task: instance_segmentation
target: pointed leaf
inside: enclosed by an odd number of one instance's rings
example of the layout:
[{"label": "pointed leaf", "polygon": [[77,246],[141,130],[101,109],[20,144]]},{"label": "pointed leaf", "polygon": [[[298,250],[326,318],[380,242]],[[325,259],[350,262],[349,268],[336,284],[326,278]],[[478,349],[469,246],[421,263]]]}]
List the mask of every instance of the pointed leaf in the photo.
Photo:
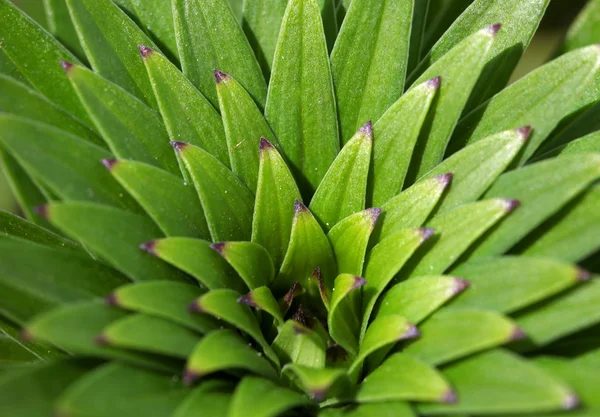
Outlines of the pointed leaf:
[{"label": "pointed leaf", "polygon": [[280,267],[288,247],[294,214],[294,202],[300,199],[300,194],[296,183],[283,159],[275,148],[267,140],[261,140],[260,165],[252,227],[252,240],[266,248],[270,253],[276,268]]},{"label": "pointed leaf", "polygon": [[368,180],[369,184],[367,198],[369,205],[377,206],[387,202],[401,191],[410,165],[414,148],[431,105],[440,85],[441,79],[436,77],[421,84],[411,89],[393,104],[373,126],[374,135],[376,139],[373,143],[371,173]]},{"label": "pointed leaf", "polygon": [[600,38],[600,34],[598,31],[598,23],[600,23],[600,2],[597,0],[590,0],[585,7],[580,13],[572,24],[567,34],[562,47],[562,52],[566,52],[597,43]]},{"label": "pointed leaf", "polygon": [[145,34],[116,4],[109,0],[66,0],[73,21],[83,48],[92,67],[95,72],[121,87],[153,108],[157,107],[156,102],[148,76],[137,50],[138,45],[147,45],[154,48],[154,44]]},{"label": "pointed leaf", "polygon": [[369,169],[373,139],[371,122],[367,122],[342,149],[319,185],[312,199],[309,207],[326,231],[328,231],[341,220],[365,208],[367,180]]},{"label": "pointed leaf", "polygon": [[339,110],[340,126],[343,144],[349,140],[356,130],[368,120],[378,120],[384,113],[403,93],[408,57],[414,0],[397,0],[390,2],[375,2],[368,0],[356,0],[348,11],[331,55],[331,65]]},{"label": "pointed leaf", "polygon": [[275,380],[277,379],[277,374],[272,366],[266,359],[262,357],[242,339],[234,333],[228,330],[218,330],[207,335],[197,344],[188,360],[186,367],[186,374],[183,382],[189,384],[204,376],[215,372],[237,370],[239,369]]},{"label": "pointed leaf", "polygon": [[230,382],[213,379],[202,383],[187,396],[185,400],[181,402],[173,416],[174,417],[197,417],[203,413],[216,416],[227,415],[231,400],[233,387]]},{"label": "pointed leaf", "polygon": [[360,316],[360,292],[352,294],[354,291],[358,290],[367,283],[364,279],[355,275],[347,274],[341,274],[335,280],[327,320],[330,336],[337,344],[353,355],[358,354],[359,340],[359,332],[361,323]]},{"label": "pointed leaf", "polygon": [[224,242],[211,245],[211,248],[216,251],[236,270],[250,290],[267,285],[272,281],[275,275],[275,270],[269,254],[263,246],[250,242]]},{"label": "pointed leaf", "polygon": [[429,0],[429,5],[421,54],[423,56],[430,50],[437,41],[452,24],[465,10],[474,0]]},{"label": "pointed leaf", "polygon": [[208,227],[197,194],[191,185],[186,185],[181,177],[173,175],[154,166],[139,162],[127,160],[103,160],[105,165],[117,180],[136,200],[167,236],[184,236],[204,238],[209,238]]},{"label": "pointed leaf", "polygon": [[407,74],[410,75],[422,58],[422,51],[428,15],[431,1],[429,0],[418,0],[414,2],[414,7],[412,19],[412,24],[410,32],[410,43],[407,67]]},{"label": "pointed leaf", "polygon": [[345,408],[326,408],[319,416],[326,417],[370,417],[374,416],[383,417],[414,417],[416,416],[410,404],[405,402],[382,402],[369,404],[351,405]]},{"label": "pointed leaf", "polygon": [[85,54],[79,40],[68,10],[65,0],[47,0],[43,2],[45,12],[46,20],[49,32],[52,33],[55,38],[81,59],[85,59]]},{"label": "pointed leaf", "polygon": [[159,115],[153,110],[135,97],[124,90],[92,72],[80,66],[69,66],[67,70],[67,75],[95,125],[114,155],[123,159],[132,159],[150,164],[164,169],[175,175],[180,175],[176,159],[172,149],[169,145],[168,137]]},{"label": "pointed leaf", "polygon": [[293,364],[289,364],[284,367],[282,372],[295,382],[301,388],[302,388],[311,399],[317,402],[321,402],[329,396],[334,395],[338,390],[343,392],[343,387],[347,386],[347,376],[343,369],[335,368],[314,368]]},{"label": "pointed leaf", "polygon": [[371,233],[375,227],[378,218],[381,213],[381,209],[373,208],[375,209],[368,209],[350,216],[339,222],[330,230],[327,236],[331,244],[339,272],[357,275],[362,274],[367,247]]},{"label": "pointed leaf", "polygon": [[249,293],[239,298],[238,301],[243,303],[249,306],[266,312],[272,316],[281,325],[284,321],[283,314],[277,301],[268,287],[264,286],[253,289],[250,293]]},{"label": "pointed leaf", "polygon": [[87,203],[50,203],[44,210],[49,221],[61,231],[79,241],[93,252],[100,256],[133,280],[179,280],[184,279],[182,274],[176,269],[140,249],[139,245],[161,235],[160,231],[148,218],[107,206]]},{"label": "pointed leaf", "polygon": [[211,70],[218,69],[230,74],[238,80],[262,108],[265,102],[267,88],[260,67],[244,34],[229,6],[225,0],[173,0],[173,12],[177,44],[184,74],[207,98],[214,107],[218,107],[218,101]]},{"label": "pointed leaf", "polygon": [[274,341],[272,346],[277,355],[281,360],[283,364],[288,363],[292,363],[313,368],[324,368],[326,360],[326,347],[324,341],[317,333],[298,323],[290,319],[278,329],[278,334]]},{"label": "pointed leaf", "polygon": [[563,146],[556,148],[541,156],[540,159],[551,156],[576,154],[581,153],[600,153],[600,132],[595,132],[573,141]]},{"label": "pointed leaf", "polygon": [[226,241],[249,240],[251,234],[252,214],[254,199],[251,193],[238,177],[211,155],[200,148],[189,144],[178,142],[172,143],[183,160],[187,169],[191,176],[201,201],[207,221],[211,236],[213,241]]},{"label": "pointed leaf", "polygon": [[290,0],[284,18],[278,42],[269,89],[268,101],[265,112],[266,117],[279,141],[303,192],[307,195],[311,194],[318,186],[339,150],[339,144],[336,106],[325,38],[319,9],[316,0]]}]

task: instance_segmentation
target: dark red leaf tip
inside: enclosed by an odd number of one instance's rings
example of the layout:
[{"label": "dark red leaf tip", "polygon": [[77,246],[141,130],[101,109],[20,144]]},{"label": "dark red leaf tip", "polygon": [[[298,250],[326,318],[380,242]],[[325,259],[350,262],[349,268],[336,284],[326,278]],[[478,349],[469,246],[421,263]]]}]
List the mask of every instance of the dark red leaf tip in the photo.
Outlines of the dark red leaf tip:
[{"label": "dark red leaf tip", "polygon": [[510,336],[510,341],[518,341],[526,339],[527,337],[526,333],[519,327],[515,327],[512,332]]},{"label": "dark red leaf tip", "polygon": [[19,335],[19,339],[25,342],[30,342],[34,340],[34,337],[32,333],[27,329],[22,329]]},{"label": "dark red leaf tip", "polygon": [[441,76],[437,76],[427,81],[426,82],[429,87],[435,90],[439,89],[439,88],[441,84]]},{"label": "dark red leaf tip", "polygon": [[154,52],[152,49],[146,46],[142,45],[138,45],[138,48],[142,57],[145,58]]},{"label": "dark red leaf tip", "polygon": [[157,255],[155,250],[157,242],[158,241],[155,240],[147,242],[141,244],[139,247],[141,249],[147,252],[152,255],[156,256]]},{"label": "dark red leaf tip", "polygon": [[491,36],[496,36],[502,27],[502,24],[498,23],[496,24],[494,24],[490,25],[483,29],[485,32]]},{"label": "dark red leaf tip", "polygon": [[589,271],[581,268],[578,270],[577,281],[580,282],[584,282],[589,281],[592,277],[592,273]]},{"label": "dark red leaf tip", "polygon": [[221,255],[224,256],[225,249],[226,243],[224,242],[218,242],[210,245],[211,249],[212,249],[217,252]]},{"label": "dark red leaf tip", "polygon": [[203,307],[200,305],[198,300],[195,300],[195,301],[190,304],[189,304],[187,308],[189,312],[199,312],[201,313],[205,311]]},{"label": "dark red leaf tip", "polygon": [[95,338],[94,341],[97,344],[102,346],[106,346],[109,345],[109,341],[105,334],[101,334]]},{"label": "dark red leaf tip", "polygon": [[448,389],[442,396],[441,401],[442,403],[449,404],[454,404],[456,403],[458,399],[455,391],[451,389]]},{"label": "dark red leaf tip", "polygon": [[562,406],[564,410],[572,410],[578,408],[580,405],[580,400],[578,396],[574,393],[569,393],[565,398],[563,401]]},{"label": "dark red leaf tip", "polygon": [[455,277],[454,279],[454,283],[452,289],[453,294],[456,295],[463,292],[464,291],[470,286],[470,282],[461,278]]},{"label": "dark red leaf tip", "polygon": [[68,74],[71,68],[74,67],[74,64],[66,61],[60,61],[60,64],[64,71]]},{"label": "dark red leaf tip", "polygon": [[439,175],[436,178],[440,184],[443,189],[446,189],[451,183],[453,178],[453,174],[451,173],[447,173]]},{"label": "dark red leaf tip", "polygon": [[513,211],[519,207],[520,205],[520,201],[515,199],[505,199],[504,202],[507,213],[509,213]]},{"label": "dark red leaf tip", "polygon": [[215,79],[215,80],[217,84],[222,82],[222,81],[226,80],[231,77],[227,74],[219,70],[215,69],[213,72]]},{"label": "dark red leaf tip", "polygon": [[290,307],[292,303],[295,296],[299,295],[302,291],[302,287],[299,282],[296,281],[289,290],[284,297],[284,303],[289,307]]},{"label": "dark red leaf tip", "polygon": [[525,126],[515,129],[516,131],[521,137],[523,141],[527,140],[530,136],[532,131],[532,127],[528,125],[529,126]]},{"label": "dark red leaf tip", "polygon": [[367,282],[364,278],[357,276],[355,276],[354,282],[351,288],[351,290],[354,290],[359,288],[362,287],[367,284]]},{"label": "dark red leaf tip", "polygon": [[261,152],[265,150],[273,149],[274,147],[266,138],[262,137],[260,139],[259,149]]},{"label": "dark red leaf tip", "polygon": [[410,324],[409,328],[402,334],[400,336],[399,340],[404,340],[413,339],[417,338],[421,336],[421,334],[417,327],[411,324]]},{"label": "dark red leaf tip", "polygon": [[117,306],[119,305],[118,298],[116,294],[117,293],[110,293],[104,300],[106,305],[111,306]]},{"label": "dark red leaf tip", "polygon": [[189,370],[185,370],[182,381],[185,386],[190,386],[200,378],[201,378],[202,374]]},{"label": "dark red leaf tip", "polygon": [[309,211],[307,207],[299,200],[296,199],[294,205],[294,213],[296,216],[300,214],[301,213],[306,213]]},{"label": "dark red leaf tip", "polygon": [[178,151],[180,151],[186,147],[187,145],[188,147],[188,143],[176,141],[171,141],[170,143],[173,147],[175,149]]},{"label": "dark red leaf tip", "polygon": [[116,159],[102,159],[102,164],[110,171],[112,170],[115,165],[119,161]]},{"label": "dark red leaf tip", "polygon": [[372,131],[373,129],[371,120],[370,120],[362,126],[359,130],[359,132],[370,138],[372,138]]},{"label": "dark red leaf tip", "polygon": [[435,229],[429,228],[419,228],[421,229],[417,229],[421,235],[422,241],[424,241],[428,239],[435,233]]},{"label": "dark red leaf tip", "polygon": [[252,293],[248,293],[248,294],[242,296],[237,299],[237,303],[238,302],[242,304],[245,304],[256,309],[257,305],[252,295]]},{"label": "dark red leaf tip", "polygon": [[48,206],[46,203],[45,205],[41,205],[33,208],[33,211],[42,217],[46,219],[47,219],[49,214],[48,211]]},{"label": "dark red leaf tip", "polygon": [[308,334],[312,333],[311,332],[309,329],[296,322],[293,322],[292,324],[292,328],[294,332],[295,335]]}]

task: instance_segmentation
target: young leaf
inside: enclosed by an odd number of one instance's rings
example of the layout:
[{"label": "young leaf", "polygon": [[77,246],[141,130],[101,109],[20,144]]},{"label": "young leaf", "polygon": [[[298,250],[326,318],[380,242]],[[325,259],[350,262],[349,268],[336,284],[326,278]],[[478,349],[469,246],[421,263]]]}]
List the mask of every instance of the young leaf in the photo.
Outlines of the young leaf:
[{"label": "young leaf", "polygon": [[[109,0],[66,0],[73,21],[83,48],[90,63],[95,72],[121,87],[153,108],[157,107],[149,78],[137,50],[137,45],[147,45],[154,48],[153,43],[137,25],[115,4]],[[63,61],[73,62],[67,58]]]},{"label": "young leaf", "polygon": [[216,416],[222,416],[227,415],[232,396],[233,384],[227,381],[213,379],[202,383],[187,396],[188,397],[180,403],[172,417],[198,417],[202,413],[206,413]]},{"label": "young leaf", "polygon": [[403,352],[411,355],[429,364],[437,366],[507,343],[524,338],[524,334],[512,321],[498,313],[483,310],[467,309],[453,309],[451,310],[441,310],[429,318],[419,328],[423,336],[406,346]]},{"label": "young leaf", "polygon": [[211,245],[211,248],[219,253],[238,273],[251,291],[259,287],[268,286],[275,276],[275,271],[272,260],[268,252],[261,245],[250,242],[224,242]]},{"label": "young leaf", "polygon": [[327,321],[330,335],[333,340],[340,346],[353,355],[358,354],[359,340],[359,332],[361,323],[360,318],[360,296],[352,296],[351,294],[365,285],[366,281],[362,278],[351,274],[341,274],[335,280]]},{"label": "young leaf", "polygon": [[273,342],[272,346],[278,357],[281,358],[282,364],[292,363],[313,368],[324,368],[326,359],[326,347],[325,343],[320,335],[297,322],[292,320],[289,320],[278,329],[278,334]]},{"label": "young leaf", "polygon": [[269,89],[265,115],[279,141],[304,194],[309,195],[316,189],[339,151],[339,144],[336,106],[325,38],[320,14],[316,0],[290,0],[284,18],[278,42]]},{"label": "young leaf", "polygon": [[218,107],[218,100],[212,75],[213,69],[218,69],[230,74],[238,80],[262,108],[265,103],[267,88],[260,67],[244,34],[229,6],[225,0],[173,0],[173,13],[177,43],[183,71],[186,76],[206,97],[214,107]]},{"label": "young leaf", "polygon": [[368,209],[350,216],[339,222],[330,230],[327,236],[330,242],[337,264],[338,272],[357,275],[361,275],[362,271],[370,235],[376,224],[382,209],[373,208],[375,209]]},{"label": "young leaf", "polygon": [[63,61],[78,62],[77,58],[30,18],[20,11],[8,0],[0,0],[0,28],[1,55],[7,57],[27,80],[36,89],[50,100],[74,115],[84,122],[89,123],[89,119],[75,92],[65,76],[59,62]]},{"label": "young leaf", "polygon": [[184,382],[189,385],[198,379],[212,373],[223,371],[242,369],[270,379],[277,380],[278,376],[275,370],[267,360],[259,355],[242,339],[234,333],[228,330],[218,330],[206,335],[196,346],[187,361]]},{"label": "young leaf", "polygon": [[247,294],[239,298],[238,301],[256,309],[264,311],[269,314],[275,319],[276,319],[279,325],[283,324],[284,320],[280,306],[268,286],[263,286],[254,289]]},{"label": "young leaf", "polygon": [[270,253],[276,268],[281,266],[289,243],[294,215],[294,202],[301,199],[296,183],[283,159],[275,148],[266,140],[261,140],[260,159],[260,165],[252,226],[252,240],[266,248]]},{"label": "young leaf", "polygon": [[312,199],[309,207],[326,231],[328,231],[341,220],[364,209],[365,207],[367,180],[369,169],[373,139],[372,127],[371,122],[367,122],[342,149],[320,183]]},{"label": "young leaf", "polygon": [[254,200],[252,194],[240,179],[214,157],[199,147],[180,142],[171,142],[184,162],[187,170],[191,176],[201,201],[207,221],[211,236],[213,241],[238,241],[249,240],[251,235],[252,215]]},{"label": "young leaf", "polygon": [[584,279],[586,274],[577,267],[551,259],[531,258],[524,256],[488,258],[472,260],[462,264],[451,272],[465,278],[472,284],[470,289],[453,301],[447,308],[479,308],[509,314],[527,306],[561,292],[578,283]]},{"label": "young leaf", "polygon": [[139,48],[151,82],[166,129],[172,141],[185,141],[201,148],[213,155],[222,163],[229,166],[229,158],[222,120],[216,110],[208,101],[180,71],[165,57],[145,46],[140,46]]},{"label": "young leaf", "polygon": [[491,25],[471,35],[459,43],[440,59],[427,69],[412,85],[416,86],[427,80],[437,76],[441,76],[441,84],[431,111],[425,123],[429,128],[422,131],[418,139],[411,164],[411,168],[407,181],[412,182],[416,179],[420,178],[442,161],[448,143],[473,87],[484,66],[489,52],[500,29],[500,25]]},{"label": "young leaf", "polygon": [[378,206],[387,202],[401,191],[410,165],[414,148],[431,105],[440,85],[441,79],[436,77],[413,88],[396,101],[373,126],[375,141],[373,142],[372,159],[368,184],[367,200],[368,206]]},{"label": "young leaf", "polygon": [[283,369],[282,373],[290,378],[297,385],[304,390],[307,395],[314,401],[321,402],[330,396],[334,395],[339,391],[343,392],[342,388],[347,386],[348,381],[347,376],[343,369],[335,368],[314,368],[293,364],[288,364]]},{"label": "young leaf", "polygon": [[68,77],[98,130],[115,156],[124,159],[132,159],[160,167],[175,175],[181,175],[173,150],[169,145],[168,137],[159,115],[145,104],[129,93],[96,74],[82,67],[64,63]]},{"label": "young leaf", "polygon": [[51,203],[44,208],[45,215],[52,224],[67,235],[77,240],[133,280],[179,280],[184,279],[181,272],[140,249],[139,245],[161,235],[160,231],[151,220],[144,216],[128,212],[108,206],[88,203],[74,203]]},{"label": "young leaf", "polygon": [[342,144],[346,143],[359,128],[368,120],[378,120],[391,105],[403,94],[408,57],[413,8],[413,0],[397,0],[389,2],[380,2],[368,0],[356,0],[347,14],[331,55],[331,66],[338,106]]}]

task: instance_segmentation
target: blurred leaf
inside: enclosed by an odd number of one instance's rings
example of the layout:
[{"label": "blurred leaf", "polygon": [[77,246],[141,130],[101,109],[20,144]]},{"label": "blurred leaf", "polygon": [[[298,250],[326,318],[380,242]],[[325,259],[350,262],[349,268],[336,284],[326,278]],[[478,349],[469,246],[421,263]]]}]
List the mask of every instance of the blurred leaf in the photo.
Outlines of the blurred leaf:
[{"label": "blurred leaf", "polygon": [[283,324],[284,320],[280,306],[270,290],[268,286],[263,286],[254,289],[247,294],[239,298],[238,301],[248,305],[253,308],[264,311],[276,319],[279,325]]},{"label": "blurred leaf", "polygon": [[[413,88],[405,94],[389,108],[373,127],[375,140],[373,146],[371,165],[368,183],[367,204],[376,206],[386,203],[401,191],[410,165],[414,148],[433,100],[439,87],[440,78],[433,78]],[[394,171],[394,175],[388,174]]]},{"label": "blurred leaf", "polygon": [[265,248],[258,244],[250,242],[225,242],[213,244],[211,247],[221,255],[238,273],[250,290],[253,290],[259,287],[268,286],[275,276],[275,271],[271,257]]},{"label": "blurred leaf", "polygon": [[331,65],[338,107],[342,143],[346,143],[365,122],[378,120],[391,105],[402,95],[408,58],[413,7],[414,0],[398,0],[391,2],[380,2],[369,0],[355,0],[345,16],[344,22],[331,55]]},{"label": "blurred leaf", "polygon": [[336,105],[326,43],[319,9],[316,1],[291,0],[288,5],[279,37],[269,89],[268,102],[265,111],[266,118],[278,139],[303,194],[307,197],[316,189],[339,151],[339,144]]},{"label": "blurred leaf", "polygon": [[315,332],[292,320],[287,320],[278,330],[278,335],[274,340],[272,346],[277,355],[281,359],[282,364],[293,363],[313,368],[321,368],[325,367],[326,357],[326,346],[322,338]]},{"label": "blurred leaf", "polygon": [[589,0],[586,6],[580,13],[569,29],[563,42],[564,42],[561,48],[561,52],[564,53],[600,42],[600,1],[596,0]]},{"label": "blurred leaf", "polygon": [[202,383],[189,394],[180,404],[173,415],[173,417],[198,417],[205,413],[206,415],[223,416],[227,415],[231,400],[233,387],[230,382],[218,380],[209,380]]},{"label": "blurred leaf", "polygon": [[[27,360],[44,361],[44,362],[63,358],[67,355],[58,349],[48,344],[30,340],[26,340],[22,337],[21,328],[4,318],[0,318],[0,338],[4,338],[4,340],[10,341],[23,352],[29,355]],[[2,372],[2,377],[4,377],[6,373]],[[7,370],[7,368],[3,368],[3,372]],[[0,362],[1,362],[5,359],[4,356]]]},{"label": "blurred leaf", "polygon": [[382,402],[380,403],[354,405],[350,405],[344,408],[326,408],[320,415],[320,417],[394,417],[415,417],[416,415],[409,404],[405,402]]},{"label": "blurred leaf", "polygon": [[321,402],[329,396],[333,396],[338,392],[343,392],[343,388],[347,386],[347,376],[343,369],[333,368],[314,368],[293,364],[287,364],[283,370],[283,375],[286,375],[300,387],[304,390],[307,395],[314,401]]},{"label": "blurred leaf", "polygon": [[206,97],[215,108],[219,106],[212,73],[213,69],[218,69],[231,75],[239,81],[261,108],[264,107],[267,92],[267,88],[260,67],[244,34],[229,6],[225,0],[173,0],[173,14],[177,43],[183,71],[187,77]]},{"label": "blurred leaf", "polygon": [[341,220],[364,209],[366,197],[367,179],[371,157],[371,151],[373,140],[372,127],[371,122],[367,122],[342,149],[328,170],[318,187],[312,199],[309,207],[324,229],[327,232]]},{"label": "blurred leaf", "polygon": [[20,217],[6,211],[0,209],[0,236],[11,236],[23,239],[42,245],[54,248],[58,248],[68,250],[72,250],[81,253],[82,248],[74,242],[37,225]]},{"label": "blurred leaf", "polygon": [[367,283],[363,278],[350,274],[341,274],[335,280],[333,288],[327,321],[329,333],[331,337],[336,343],[354,356],[358,354],[359,340],[359,332],[361,323],[360,312],[360,291],[358,296],[351,295],[354,291],[358,290]]}]

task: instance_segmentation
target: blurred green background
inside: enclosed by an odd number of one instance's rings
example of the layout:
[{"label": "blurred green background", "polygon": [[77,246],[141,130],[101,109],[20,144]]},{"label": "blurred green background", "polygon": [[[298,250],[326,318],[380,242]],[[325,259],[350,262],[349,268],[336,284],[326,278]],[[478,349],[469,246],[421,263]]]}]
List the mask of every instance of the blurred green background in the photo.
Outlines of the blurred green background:
[{"label": "blurred green background", "polygon": [[[513,81],[521,77],[542,64],[552,57],[560,44],[567,28],[588,0],[552,0],[539,30],[525,54],[520,64],[513,75]],[[44,26],[46,26],[45,15],[43,4],[44,0],[11,0],[19,7]],[[16,212],[17,206],[4,176],[0,170],[0,208]]]}]

